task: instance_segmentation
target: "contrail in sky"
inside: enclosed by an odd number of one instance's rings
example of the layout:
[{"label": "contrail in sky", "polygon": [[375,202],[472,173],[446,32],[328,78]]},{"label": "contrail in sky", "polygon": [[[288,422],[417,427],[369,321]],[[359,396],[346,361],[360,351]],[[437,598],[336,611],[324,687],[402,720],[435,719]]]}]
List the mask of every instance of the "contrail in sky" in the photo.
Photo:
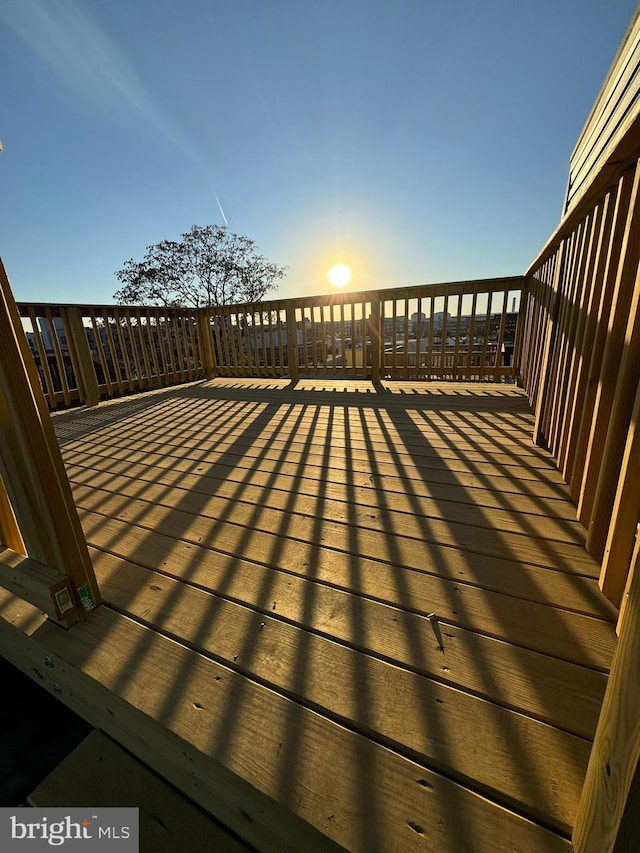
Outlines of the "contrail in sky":
[{"label": "contrail in sky", "polygon": [[213,190],[216,201],[219,209],[224,221],[226,227],[227,225],[228,228],[228,222],[223,209],[220,202],[216,192]]},{"label": "contrail in sky", "polygon": [[[117,120],[119,110],[126,106],[148,122],[179,150],[207,173],[211,168],[200,153],[146,86],[114,42],[87,13],[83,4],[68,0],[0,0],[0,22],[9,26],[66,81],[71,88],[102,111],[109,112]],[[214,189],[214,194],[225,224],[227,220]]]}]

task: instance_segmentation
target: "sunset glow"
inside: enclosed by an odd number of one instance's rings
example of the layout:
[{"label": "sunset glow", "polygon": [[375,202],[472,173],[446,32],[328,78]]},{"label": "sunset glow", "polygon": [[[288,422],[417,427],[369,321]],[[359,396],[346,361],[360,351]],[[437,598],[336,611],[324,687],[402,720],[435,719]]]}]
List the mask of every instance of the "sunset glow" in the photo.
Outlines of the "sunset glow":
[{"label": "sunset glow", "polygon": [[349,283],[352,277],[352,274],[350,268],[344,264],[335,264],[329,271],[327,275],[330,283],[337,287],[342,287]]}]

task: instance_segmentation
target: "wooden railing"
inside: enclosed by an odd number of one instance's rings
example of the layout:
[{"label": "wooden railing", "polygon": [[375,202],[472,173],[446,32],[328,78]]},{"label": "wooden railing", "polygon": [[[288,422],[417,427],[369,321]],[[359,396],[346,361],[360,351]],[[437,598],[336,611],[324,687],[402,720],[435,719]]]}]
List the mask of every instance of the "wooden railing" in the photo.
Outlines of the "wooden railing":
[{"label": "wooden railing", "polygon": [[203,374],[198,331],[198,317],[196,311],[152,308],[129,308],[94,306],[60,306],[37,304],[20,304],[19,309],[24,329],[36,364],[42,388],[50,409],[84,403],[93,404],[101,399],[200,378]]},{"label": "wooden railing", "polygon": [[519,342],[515,330],[525,279],[513,278],[268,301],[255,305],[223,306],[200,310],[19,304],[19,311],[45,396],[51,409],[81,404],[94,404],[101,399],[215,375],[281,377],[357,377],[422,380],[429,379],[499,381],[513,378]]},{"label": "wooden railing", "polygon": [[563,220],[523,277],[310,297],[191,311],[174,309],[36,305],[15,306],[0,263],[0,584],[32,601],[67,628],[101,601],[47,408],[96,403],[105,398],[211,376],[322,377],[365,377],[373,379],[517,381],[525,388],[535,413],[534,441],[548,449],[570,488],[591,554],[601,563],[600,587],[620,609],[619,638],[572,837],[575,853],[609,853],[613,851],[634,775],[640,791],[640,741],[640,415],[640,6],[573,152]]},{"label": "wooden railing", "polygon": [[65,627],[75,624],[100,603],[99,591],[53,428],[3,266],[0,261],[0,585],[36,605],[54,621]]},{"label": "wooden railing", "polygon": [[534,439],[552,453],[576,503],[578,517],[587,530],[587,549],[601,565],[600,586],[609,599],[621,608],[618,624],[619,640],[593,746],[572,839],[576,853],[609,853],[614,849],[632,784],[640,790],[640,695],[638,675],[640,652],[640,115],[640,13],[638,9],[572,156],[565,216],[526,274],[532,279],[522,306],[522,345],[518,375],[536,412]]},{"label": "wooden railing", "polygon": [[638,265],[640,258],[640,170],[635,162],[621,173],[616,184],[594,200],[587,210],[570,218],[534,266],[523,310],[524,342],[519,373],[536,413],[535,440],[552,452],[577,504],[578,518],[588,531],[587,549],[602,564],[601,585],[606,595],[619,606],[625,587],[636,535],[637,511],[620,513],[624,491],[632,487],[633,461],[627,444],[635,429],[640,398],[637,387],[640,377],[640,331]]}]

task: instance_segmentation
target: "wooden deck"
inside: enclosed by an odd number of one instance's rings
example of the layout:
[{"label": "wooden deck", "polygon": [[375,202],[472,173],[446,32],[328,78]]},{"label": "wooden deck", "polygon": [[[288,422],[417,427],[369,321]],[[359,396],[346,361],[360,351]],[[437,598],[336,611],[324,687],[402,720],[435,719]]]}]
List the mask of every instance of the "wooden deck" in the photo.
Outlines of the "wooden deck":
[{"label": "wooden deck", "polygon": [[220,379],[167,389],[53,417],[105,605],[68,633],[45,621],[32,607],[0,590],[0,638],[15,662],[104,730],[260,850],[412,851],[571,851],[571,831],[616,639],[616,611],[597,590],[598,566],[584,549],[585,536],[551,456],[530,443],[534,419],[523,392],[511,385],[422,385]]}]

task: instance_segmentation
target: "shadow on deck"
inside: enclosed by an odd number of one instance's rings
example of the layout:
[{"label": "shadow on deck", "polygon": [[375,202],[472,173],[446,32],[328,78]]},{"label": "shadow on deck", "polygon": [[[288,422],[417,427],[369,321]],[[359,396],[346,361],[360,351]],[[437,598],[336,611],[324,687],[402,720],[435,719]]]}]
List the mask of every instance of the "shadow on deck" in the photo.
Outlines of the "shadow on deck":
[{"label": "shadow on deck", "polygon": [[54,416],[54,422],[105,605],[68,633],[45,621],[36,609],[0,590],[0,629],[11,660],[260,850],[461,851],[569,851],[571,831],[615,643],[615,611],[597,589],[598,567],[584,549],[585,535],[552,458],[531,443],[533,419],[523,392],[511,385],[388,385],[217,379]]}]

